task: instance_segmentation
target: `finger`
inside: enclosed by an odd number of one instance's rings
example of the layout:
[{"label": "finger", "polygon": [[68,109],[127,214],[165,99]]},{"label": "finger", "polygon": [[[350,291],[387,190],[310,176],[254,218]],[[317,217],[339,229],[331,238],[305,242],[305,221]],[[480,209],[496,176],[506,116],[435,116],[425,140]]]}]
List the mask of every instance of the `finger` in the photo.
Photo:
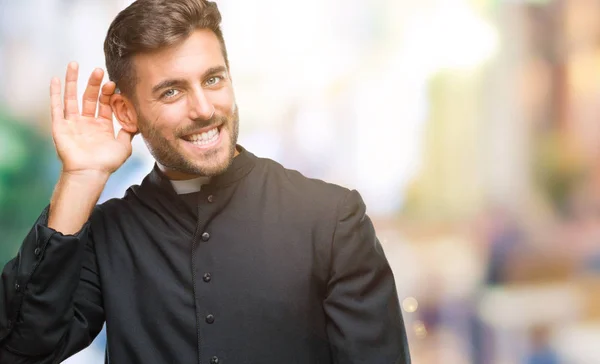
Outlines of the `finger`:
[{"label": "finger", "polygon": [[60,78],[54,77],[51,81],[50,87],[51,115],[53,124],[58,122],[64,118],[64,112],[61,100],[61,87]]},{"label": "finger", "polygon": [[98,114],[98,118],[100,118],[112,121],[112,108],[110,102],[111,97],[114,93],[116,88],[116,83],[112,82],[105,83],[102,88],[101,93],[99,100]]},{"label": "finger", "polygon": [[100,90],[101,83],[105,72],[101,69],[97,68],[91,74],[85,91],[84,92],[82,100],[82,116],[94,117],[96,115],[96,111],[98,102],[98,97]]},{"label": "finger", "polygon": [[65,118],[74,117],[79,115],[77,97],[78,66],[77,62],[71,62],[67,68],[64,99],[65,111]]}]

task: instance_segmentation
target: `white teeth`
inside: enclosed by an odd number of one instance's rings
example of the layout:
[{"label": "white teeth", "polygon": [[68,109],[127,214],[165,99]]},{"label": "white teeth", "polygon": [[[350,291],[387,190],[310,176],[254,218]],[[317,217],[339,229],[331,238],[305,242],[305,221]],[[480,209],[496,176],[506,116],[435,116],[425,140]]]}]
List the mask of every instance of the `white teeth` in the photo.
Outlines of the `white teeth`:
[{"label": "white teeth", "polygon": [[207,132],[206,132],[199,134],[195,134],[193,135],[188,138],[193,144],[200,145],[208,144],[213,142],[217,140],[219,135],[219,129],[215,128]]}]

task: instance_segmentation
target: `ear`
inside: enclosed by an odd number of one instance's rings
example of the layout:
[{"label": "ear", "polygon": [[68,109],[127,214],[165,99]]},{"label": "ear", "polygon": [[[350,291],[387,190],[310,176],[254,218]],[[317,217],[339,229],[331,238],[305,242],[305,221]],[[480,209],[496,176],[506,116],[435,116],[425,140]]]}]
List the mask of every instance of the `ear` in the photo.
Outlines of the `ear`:
[{"label": "ear", "polygon": [[111,107],[116,118],[123,129],[129,133],[133,134],[137,134],[139,132],[138,125],[138,116],[134,106],[132,102],[121,94],[116,93],[111,96],[110,103]]}]

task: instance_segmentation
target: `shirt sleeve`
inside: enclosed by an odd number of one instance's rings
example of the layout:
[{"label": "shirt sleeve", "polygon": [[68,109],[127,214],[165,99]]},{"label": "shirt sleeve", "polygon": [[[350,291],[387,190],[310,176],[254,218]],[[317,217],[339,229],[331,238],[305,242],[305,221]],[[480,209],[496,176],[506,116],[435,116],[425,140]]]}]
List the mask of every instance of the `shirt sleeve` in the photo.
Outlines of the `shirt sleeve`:
[{"label": "shirt sleeve", "polygon": [[3,271],[0,282],[0,363],[52,363],[59,362],[90,345],[102,328],[104,321],[104,314],[96,258],[90,232],[89,222],[75,235],[64,235],[47,226],[48,206],[43,212],[24,240],[17,256],[6,264]]},{"label": "shirt sleeve", "polygon": [[334,359],[332,363],[341,364],[367,363],[372,364],[410,364],[410,358],[406,334],[393,275],[385,254],[376,236],[372,222],[366,214],[366,207],[358,192],[352,190],[339,205],[337,225],[333,237],[331,270],[328,285],[328,294],[324,302],[324,308],[328,318],[327,331]]}]

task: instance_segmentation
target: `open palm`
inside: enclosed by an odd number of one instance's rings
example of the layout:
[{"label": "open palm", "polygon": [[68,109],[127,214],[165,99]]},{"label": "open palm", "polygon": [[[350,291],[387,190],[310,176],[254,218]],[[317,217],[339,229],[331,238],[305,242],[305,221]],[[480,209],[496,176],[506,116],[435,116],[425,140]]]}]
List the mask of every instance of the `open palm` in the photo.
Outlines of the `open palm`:
[{"label": "open palm", "polygon": [[79,110],[77,94],[78,65],[72,62],[67,68],[64,97],[64,108],[61,99],[61,84],[58,78],[52,78],[50,90],[52,113],[52,136],[65,173],[103,173],[110,174],[117,170],[127,159],[132,153],[131,142],[133,135],[121,129],[115,138],[110,102],[110,98],[114,94],[116,86],[112,81],[101,86],[104,73],[102,69],[95,69],[91,75],[83,97],[81,114]]}]

